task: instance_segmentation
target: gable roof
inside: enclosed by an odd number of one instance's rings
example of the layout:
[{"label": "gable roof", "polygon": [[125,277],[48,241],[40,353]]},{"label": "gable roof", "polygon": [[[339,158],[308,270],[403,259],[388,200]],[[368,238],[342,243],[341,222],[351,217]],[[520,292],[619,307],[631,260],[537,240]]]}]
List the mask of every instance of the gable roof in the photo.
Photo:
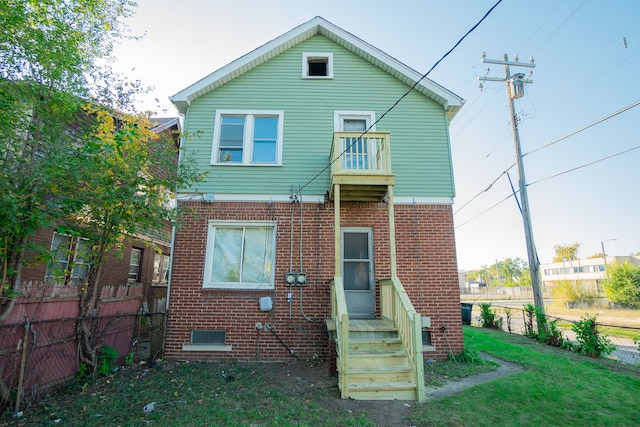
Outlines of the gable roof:
[{"label": "gable roof", "polygon": [[[184,113],[192,101],[265,62],[286,50],[316,35],[322,35],[326,37],[392,75],[409,86],[413,86],[423,75],[392,57],[321,17],[317,16],[217,70],[195,83],[170,97],[171,100],[181,113]],[[425,78],[416,86],[415,90],[443,106],[449,119],[452,119],[465,102],[462,98],[429,79]]]}]

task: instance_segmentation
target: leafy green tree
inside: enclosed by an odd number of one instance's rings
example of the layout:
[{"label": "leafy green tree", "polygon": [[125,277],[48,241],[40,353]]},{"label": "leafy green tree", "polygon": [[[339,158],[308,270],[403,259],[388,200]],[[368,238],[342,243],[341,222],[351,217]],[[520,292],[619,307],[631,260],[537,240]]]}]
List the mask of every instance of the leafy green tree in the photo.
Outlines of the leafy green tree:
[{"label": "leafy green tree", "polygon": [[552,262],[557,262],[577,260],[580,246],[579,242],[572,245],[555,245],[554,247],[555,255]]},{"label": "leafy green tree", "polygon": [[640,308],[640,267],[627,263],[622,264],[617,264],[609,265],[607,269],[608,280],[605,281],[604,288],[607,297],[612,301],[624,304],[636,308]]},{"label": "leafy green tree", "polygon": [[[97,85],[96,76],[109,76],[99,71],[98,60],[109,55],[113,44],[122,34],[121,18],[131,15],[133,4],[127,0],[0,0],[0,114],[0,205],[0,225],[1,297],[13,297],[18,291],[23,266],[32,261],[46,260],[46,248],[36,246],[30,238],[39,231],[56,223],[63,213],[58,200],[64,197],[58,184],[72,178],[68,165],[72,164],[75,146],[79,135],[86,133],[91,121],[89,116],[83,112],[82,105],[91,93],[105,93]],[[13,308],[14,297],[0,309],[0,321],[4,320]]]},{"label": "leafy green tree", "polygon": [[122,20],[131,14],[134,3],[128,0],[0,0],[0,159],[0,256],[2,263],[2,296],[11,300],[0,308],[0,322],[6,319],[12,309],[20,283],[21,269],[30,262],[45,261],[51,256],[49,248],[35,246],[32,237],[47,227],[58,232],[87,239],[90,243],[86,257],[91,267],[87,278],[81,289],[80,306],[82,317],[77,326],[80,362],[93,374],[99,366],[97,350],[102,344],[97,324],[87,319],[97,309],[106,255],[119,251],[125,238],[139,233],[143,234],[166,225],[175,217],[175,211],[167,201],[176,187],[186,188],[200,179],[187,159],[178,167],[176,148],[171,141],[159,140],[151,130],[148,114],[135,114],[130,101],[141,89],[138,81],[131,84],[98,64],[110,55],[112,46],[123,34]]}]

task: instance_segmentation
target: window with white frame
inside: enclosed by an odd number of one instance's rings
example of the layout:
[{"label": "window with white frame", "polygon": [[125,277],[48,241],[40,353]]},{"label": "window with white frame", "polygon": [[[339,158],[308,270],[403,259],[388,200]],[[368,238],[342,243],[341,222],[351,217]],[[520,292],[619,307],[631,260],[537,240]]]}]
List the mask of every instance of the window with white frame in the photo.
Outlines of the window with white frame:
[{"label": "window with white frame", "polygon": [[304,52],[302,58],[302,78],[309,79],[333,79],[333,53]]},{"label": "window with white frame", "polygon": [[128,281],[133,282],[139,282],[140,280],[141,266],[143,257],[142,256],[142,249],[132,248],[130,257],[129,266],[128,277]]},{"label": "window with white frame", "polygon": [[283,133],[283,123],[284,115],[283,111],[254,111],[220,110],[216,112],[214,132],[214,143],[211,164],[242,165],[281,165]]},{"label": "window with white frame", "polygon": [[274,289],[275,244],[276,228],[274,222],[247,222],[213,221],[209,223],[206,261],[203,287],[208,288],[245,289]]},{"label": "window with white frame", "polygon": [[168,282],[169,271],[170,261],[170,257],[171,256],[157,253],[154,256],[154,263],[152,285],[166,285]]},{"label": "window with white frame", "polygon": [[61,284],[78,284],[87,278],[89,272],[89,265],[88,261],[89,255],[89,245],[88,240],[76,237],[67,236],[67,235],[54,234],[52,239],[51,250],[53,255],[53,259],[47,269],[45,276],[45,280]]},{"label": "window with white frame", "polygon": [[375,112],[363,111],[334,111],[334,131],[339,132],[350,132],[352,135],[341,137],[341,145],[340,149],[343,154],[340,161],[340,166],[345,169],[364,170],[373,168],[375,157],[372,153],[375,153],[374,141],[365,137],[360,136],[367,131],[375,132]]}]

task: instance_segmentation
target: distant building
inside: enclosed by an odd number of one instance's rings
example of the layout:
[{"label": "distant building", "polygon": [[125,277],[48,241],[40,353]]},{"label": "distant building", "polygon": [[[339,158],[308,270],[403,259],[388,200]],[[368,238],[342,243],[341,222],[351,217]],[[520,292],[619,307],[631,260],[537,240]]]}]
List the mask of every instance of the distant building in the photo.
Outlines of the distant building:
[{"label": "distant building", "polygon": [[607,278],[606,273],[606,266],[616,264],[629,263],[635,265],[640,265],[640,256],[606,256],[606,262],[604,257],[593,258],[544,264],[540,265],[541,279],[544,287],[552,287],[563,281],[567,281],[578,284],[579,283],[586,287],[596,290],[603,291],[601,281]]}]

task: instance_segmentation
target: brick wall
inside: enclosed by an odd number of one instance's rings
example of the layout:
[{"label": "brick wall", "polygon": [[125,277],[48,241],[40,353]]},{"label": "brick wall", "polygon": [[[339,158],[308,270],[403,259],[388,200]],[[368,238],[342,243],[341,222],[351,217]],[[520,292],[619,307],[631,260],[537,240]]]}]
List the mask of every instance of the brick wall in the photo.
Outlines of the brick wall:
[{"label": "brick wall", "polygon": [[[334,204],[302,204],[302,225],[300,221],[300,204],[216,202],[212,203],[188,202],[176,236],[170,294],[170,305],[165,356],[176,359],[218,359],[222,358],[283,360],[290,357],[287,347],[300,357],[327,356],[328,341],[324,321],[330,314],[330,282],[334,273]],[[446,205],[395,205],[398,274],[417,311],[432,319],[431,337],[436,350],[425,354],[425,358],[442,358],[451,352],[456,353],[462,350],[461,316],[453,224],[451,207]],[[272,221],[277,222],[275,281],[275,290],[234,290],[202,289],[208,224],[209,220]],[[373,229],[376,282],[390,277],[387,204],[383,203],[348,203],[342,202],[341,227],[369,227]],[[226,331],[227,345],[232,345],[232,352],[195,352],[182,350],[182,345],[190,343],[190,332],[195,329]],[[300,271],[299,258],[301,227],[302,231],[302,269],[306,272],[308,285],[302,289],[303,295],[300,305],[300,288],[294,288],[292,305],[285,302],[289,289],[284,283],[285,273],[290,270],[290,256],[293,260],[292,271]],[[259,311],[258,299],[269,295],[273,300],[273,310],[266,312]],[[274,334],[266,329],[256,330],[256,323],[272,324]]]}]

